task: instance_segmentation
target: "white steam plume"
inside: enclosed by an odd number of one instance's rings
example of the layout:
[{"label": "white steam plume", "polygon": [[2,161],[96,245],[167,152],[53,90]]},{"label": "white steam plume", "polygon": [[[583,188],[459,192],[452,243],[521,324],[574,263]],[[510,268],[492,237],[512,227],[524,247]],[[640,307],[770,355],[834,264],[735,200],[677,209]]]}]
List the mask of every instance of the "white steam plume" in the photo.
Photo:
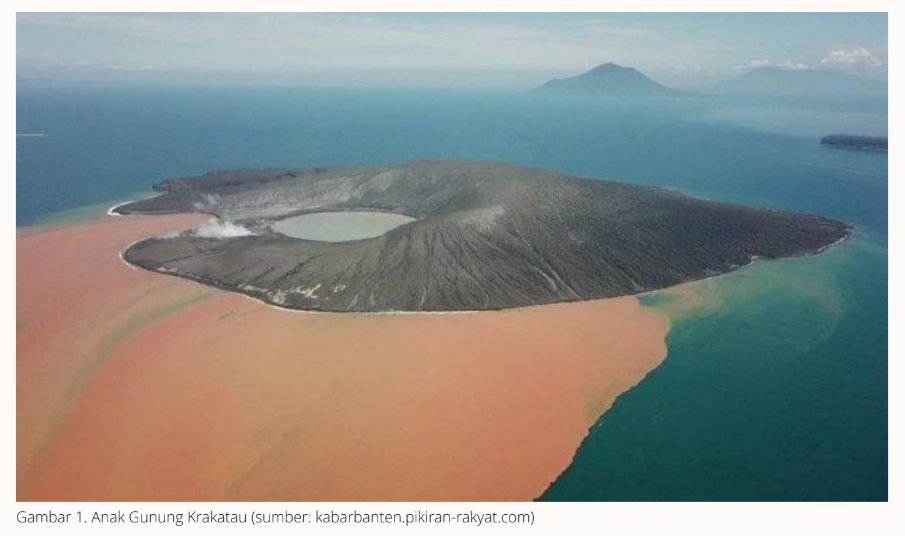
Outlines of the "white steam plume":
[{"label": "white steam plume", "polygon": [[255,234],[244,226],[225,220],[222,221],[216,218],[212,218],[194,230],[193,235],[197,237],[206,238],[229,238],[246,236],[250,236]]},{"label": "white steam plume", "polygon": [[193,203],[194,210],[203,211],[213,208],[219,203],[219,196],[213,194],[203,193],[201,197],[201,201]]}]

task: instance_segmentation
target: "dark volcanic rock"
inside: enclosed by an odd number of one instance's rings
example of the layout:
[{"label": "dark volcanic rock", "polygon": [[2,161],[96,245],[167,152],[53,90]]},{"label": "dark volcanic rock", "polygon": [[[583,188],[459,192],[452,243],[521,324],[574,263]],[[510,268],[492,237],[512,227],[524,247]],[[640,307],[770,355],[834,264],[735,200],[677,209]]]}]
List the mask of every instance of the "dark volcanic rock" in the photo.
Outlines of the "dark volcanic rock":
[{"label": "dark volcanic rock", "polygon": [[[541,169],[494,163],[427,161],[394,166],[216,172],[202,177],[164,181],[164,195],[119,207],[119,213],[207,212],[244,225],[257,235],[218,239],[193,236],[191,232],[139,242],[124,252],[124,259],[133,264],[247,294],[286,308],[332,311],[429,311],[494,309],[633,294],[723,273],[750,262],[755,257],[780,257],[814,253],[844,238],[851,229],[841,222],[817,216],[765,210],[701,200],[664,189],[606,180],[580,179]],[[271,222],[300,213],[352,209],[387,210],[419,218],[375,238],[341,243],[327,243],[290,238],[270,230]]]}]

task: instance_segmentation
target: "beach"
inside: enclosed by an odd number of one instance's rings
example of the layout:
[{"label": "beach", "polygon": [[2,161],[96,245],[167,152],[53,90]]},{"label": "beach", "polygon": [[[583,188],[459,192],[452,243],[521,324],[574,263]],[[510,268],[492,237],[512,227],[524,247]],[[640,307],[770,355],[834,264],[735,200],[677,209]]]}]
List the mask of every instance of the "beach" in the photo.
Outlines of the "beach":
[{"label": "beach", "polygon": [[134,241],[199,224],[205,216],[110,217],[19,233],[17,240],[17,499],[29,501],[402,500],[529,500],[539,496],[568,465],[588,430],[619,396],[661,363],[666,354],[667,315],[631,297],[466,314],[292,314],[235,294],[125,265],[119,252]]}]

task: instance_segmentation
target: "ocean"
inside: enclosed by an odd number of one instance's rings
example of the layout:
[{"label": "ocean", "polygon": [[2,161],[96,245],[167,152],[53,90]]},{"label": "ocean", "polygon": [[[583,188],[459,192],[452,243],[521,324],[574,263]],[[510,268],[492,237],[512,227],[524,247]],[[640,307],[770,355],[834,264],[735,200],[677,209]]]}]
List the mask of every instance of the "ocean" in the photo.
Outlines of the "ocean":
[{"label": "ocean", "polygon": [[215,168],[276,167],[395,162],[426,158],[497,160],[544,167],[580,176],[613,178],[673,188],[706,198],[830,215],[855,225],[854,238],[818,257],[756,262],[732,274],[645,296],[642,303],[665,310],[673,320],[666,361],[595,423],[571,465],[540,498],[544,500],[886,500],[888,464],[888,259],[888,155],[820,146],[819,136],[832,133],[887,134],[887,101],[860,101],[694,98],[661,100],[552,98],[509,92],[410,91],[282,88],[96,87],[31,83],[17,87],[17,133],[43,136],[17,136],[16,226],[26,226],[66,218],[145,193],[151,183],[167,177],[193,175]]}]

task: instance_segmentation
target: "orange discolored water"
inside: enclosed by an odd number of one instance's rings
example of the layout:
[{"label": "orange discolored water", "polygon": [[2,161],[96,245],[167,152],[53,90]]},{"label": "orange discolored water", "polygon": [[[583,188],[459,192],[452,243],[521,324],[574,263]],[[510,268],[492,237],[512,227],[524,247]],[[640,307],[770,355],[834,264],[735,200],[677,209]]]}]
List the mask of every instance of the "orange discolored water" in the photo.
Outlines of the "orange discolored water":
[{"label": "orange discolored water", "polygon": [[622,394],[662,361],[669,324],[666,314],[641,306],[634,297],[479,313],[378,315],[294,313],[275,309],[245,297],[126,266],[118,253],[132,241],[196,224],[204,218],[186,216],[112,218],[20,234],[17,239],[17,499],[22,500],[118,501],[313,500],[529,500],[539,495],[568,464],[591,424]]}]

